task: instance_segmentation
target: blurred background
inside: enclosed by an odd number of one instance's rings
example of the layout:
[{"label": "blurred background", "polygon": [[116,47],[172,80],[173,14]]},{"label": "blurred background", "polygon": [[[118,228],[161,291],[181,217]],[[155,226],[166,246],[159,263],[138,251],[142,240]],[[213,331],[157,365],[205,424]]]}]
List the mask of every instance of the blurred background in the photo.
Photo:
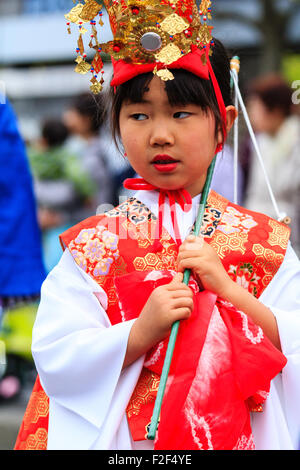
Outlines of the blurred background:
[{"label": "blurred background", "polygon": [[[0,256],[1,260],[0,289],[0,449],[12,449],[36,375],[30,352],[31,332],[38,304],[41,282],[62,256],[57,236],[71,225],[93,214],[100,204],[118,204],[118,197],[124,194],[121,183],[126,177],[133,176],[133,171],[116,148],[110,136],[108,119],[103,98],[89,95],[89,81],[87,76],[74,73],[77,35],[76,28],[72,25],[72,35],[68,34],[64,16],[73,6],[72,0],[0,0],[0,159],[1,163],[0,180]],[[239,79],[253,127],[262,150],[266,166],[280,210],[291,218],[294,248],[300,253],[300,173],[299,169],[300,141],[300,0],[214,0],[212,7],[214,33],[227,47],[231,55],[238,55],[242,64]],[[244,121],[240,115],[239,138],[239,183],[238,202],[250,208],[275,216],[252,145],[248,137]],[[218,162],[213,187],[231,200],[233,196],[233,163],[232,141],[230,140]],[[107,16],[104,9],[101,42],[106,42],[112,38]],[[105,85],[109,84],[112,66],[106,58],[104,65]]]}]

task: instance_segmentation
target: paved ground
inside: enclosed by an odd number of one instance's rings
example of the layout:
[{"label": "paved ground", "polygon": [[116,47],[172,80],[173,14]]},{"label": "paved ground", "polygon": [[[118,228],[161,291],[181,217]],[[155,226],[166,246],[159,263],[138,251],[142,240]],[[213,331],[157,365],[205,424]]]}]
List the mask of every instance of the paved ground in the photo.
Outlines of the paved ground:
[{"label": "paved ground", "polygon": [[31,388],[23,391],[21,395],[17,400],[10,403],[0,403],[0,450],[12,450],[14,446],[19,428],[22,421],[29,397],[31,392]]},{"label": "paved ground", "polygon": [[[32,362],[24,359],[20,356],[11,354],[5,358],[5,368],[0,370],[1,379],[3,379],[3,372],[5,372],[4,377],[11,377],[15,379],[14,381],[9,383],[11,385],[3,385],[4,380],[0,380],[0,450],[12,450],[15,444],[17,435],[36,379],[37,373]],[[4,400],[3,397],[4,392],[10,391],[14,390],[14,386],[18,388],[20,383],[22,383],[21,390],[17,397],[11,400]]]}]

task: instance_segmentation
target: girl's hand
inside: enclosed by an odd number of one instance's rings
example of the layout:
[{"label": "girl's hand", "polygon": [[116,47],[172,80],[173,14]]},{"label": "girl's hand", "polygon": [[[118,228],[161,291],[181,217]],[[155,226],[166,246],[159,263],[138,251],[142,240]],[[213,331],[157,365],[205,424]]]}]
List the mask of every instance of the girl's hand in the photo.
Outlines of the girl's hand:
[{"label": "girl's hand", "polygon": [[201,282],[203,288],[211,291],[224,299],[228,290],[233,282],[228,275],[214,249],[208,244],[204,240],[202,236],[189,235],[179,248],[179,252],[177,260],[178,266],[178,270],[183,273],[185,269],[190,269],[197,280]]},{"label": "girl's hand", "polygon": [[124,362],[125,367],[144,354],[159,342],[167,337],[174,323],[179,320],[183,320],[189,318],[192,312],[194,306],[193,301],[193,293],[191,289],[182,282],[183,278],[183,273],[177,273],[169,284],[157,287],[151,294],[138,318],[132,326],[128,342],[126,356]]},{"label": "girl's hand", "polygon": [[192,291],[189,287],[182,283],[183,277],[183,273],[177,273],[169,284],[163,285],[158,287],[153,291],[145,305],[137,321],[139,324],[141,334],[147,338],[147,342],[153,346],[168,336],[174,322],[189,318],[193,309],[193,295]]}]

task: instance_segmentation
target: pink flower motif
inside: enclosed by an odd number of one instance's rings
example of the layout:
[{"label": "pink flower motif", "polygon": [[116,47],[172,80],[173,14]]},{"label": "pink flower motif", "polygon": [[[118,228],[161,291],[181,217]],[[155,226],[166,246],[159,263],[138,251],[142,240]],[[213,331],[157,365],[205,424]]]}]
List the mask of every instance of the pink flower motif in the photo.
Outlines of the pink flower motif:
[{"label": "pink flower motif", "polygon": [[97,263],[93,271],[93,273],[97,278],[97,276],[106,275],[108,274],[110,267],[113,261],[113,259],[111,258],[106,258],[104,259],[103,259]]},{"label": "pink flower motif", "polygon": [[83,253],[82,253],[77,250],[73,249],[71,252],[73,256],[75,261],[79,266],[81,268],[85,271],[87,270],[87,262],[85,257]]},{"label": "pink flower motif", "polygon": [[229,265],[228,273],[233,280],[239,285],[243,287],[249,291],[255,294],[257,293],[258,282],[260,278],[254,271],[253,266],[249,263],[243,263],[240,265]]},{"label": "pink flower motif", "polygon": [[231,265],[230,266],[228,272],[228,274],[233,273],[231,274],[236,274],[237,270],[237,266]]},{"label": "pink flower motif", "polygon": [[104,257],[105,253],[105,249],[104,244],[97,239],[92,239],[94,240],[88,240],[88,241],[84,247],[84,252],[86,257],[92,262],[101,260]]},{"label": "pink flower motif", "polygon": [[259,275],[258,277],[256,273],[255,272],[252,276],[251,282],[255,283],[256,285],[260,279]]},{"label": "pink flower motif", "polygon": [[250,284],[248,280],[247,280],[245,275],[243,274],[244,275],[237,276],[236,281],[237,284],[243,287],[248,290],[249,284]]},{"label": "pink flower motif", "polygon": [[115,250],[117,250],[118,246],[118,236],[106,230],[107,231],[103,231],[102,238],[103,241],[106,247],[107,248],[114,251]]},{"label": "pink flower motif", "polygon": [[249,231],[251,229],[257,225],[257,224],[250,216],[241,221],[241,225]]},{"label": "pink flower motif", "polygon": [[94,229],[82,229],[78,235],[75,240],[75,243],[80,244],[86,243],[88,240],[92,238],[92,237],[96,232],[96,230]]},{"label": "pink flower motif", "polygon": [[234,208],[229,206],[227,210],[224,214],[221,221],[218,226],[218,229],[227,235],[238,232],[245,233],[247,234],[251,229],[257,225],[252,216],[243,214]]},{"label": "pink flower motif", "polygon": [[223,216],[222,220],[218,226],[218,229],[223,232],[223,233],[228,234],[234,233],[239,231],[238,227],[239,223],[239,219],[238,219],[231,214],[225,213]]}]

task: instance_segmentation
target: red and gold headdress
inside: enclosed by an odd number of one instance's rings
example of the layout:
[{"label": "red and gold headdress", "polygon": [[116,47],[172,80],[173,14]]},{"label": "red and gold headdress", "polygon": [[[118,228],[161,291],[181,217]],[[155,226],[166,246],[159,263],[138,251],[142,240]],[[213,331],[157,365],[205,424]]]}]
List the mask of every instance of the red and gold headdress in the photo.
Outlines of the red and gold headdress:
[{"label": "red and gold headdress", "polygon": [[[79,26],[78,52],[76,72],[82,73],[93,72],[92,85],[91,89],[94,93],[102,90],[103,76],[98,80],[98,75],[103,66],[101,58],[101,52],[108,53],[112,58],[114,69],[114,77],[112,85],[118,85],[141,73],[151,70],[165,81],[174,78],[169,68],[184,68],[208,79],[209,73],[206,66],[207,58],[212,40],[211,32],[212,27],[207,25],[207,19],[211,19],[211,0],[202,0],[199,11],[194,0],[104,0],[105,7],[109,15],[110,23],[114,39],[104,44],[99,41],[96,17],[100,17],[99,24],[103,26],[102,15],[102,6],[97,0],[86,0],[80,2],[65,16],[68,22],[69,33],[71,21]],[[91,34],[89,48],[96,50],[91,64],[87,63],[83,37],[87,32],[84,26],[89,21],[91,25]]]},{"label": "red and gold headdress", "polygon": [[[213,41],[211,32],[213,28],[207,24],[207,20],[211,18],[211,0],[202,0],[199,10],[195,0],[103,0],[109,16],[110,24],[113,35],[113,40],[106,43],[101,43],[98,37],[97,23],[96,19],[99,15],[99,25],[103,26],[103,15],[100,0],[82,0],[66,15],[68,30],[71,34],[70,22],[75,23],[79,28],[79,35],[77,47],[76,72],[84,74],[92,72],[91,89],[92,93],[99,93],[102,89],[103,81],[103,64],[100,53],[106,53],[111,56],[114,72],[111,86],[117,86],[140,74],[151,71],[163,80],[170,80],[174,78],[171,70],[178,68],[187,70],[202,78],[212,80],[224,124],[226,120],[226,111],[220,90],[209,60]],[[89,21],[91,26],[91,32],[88,47],[96,52],[90,64],[87,60],[84,44],[84,36],[88,31],[83,25]]]}]

